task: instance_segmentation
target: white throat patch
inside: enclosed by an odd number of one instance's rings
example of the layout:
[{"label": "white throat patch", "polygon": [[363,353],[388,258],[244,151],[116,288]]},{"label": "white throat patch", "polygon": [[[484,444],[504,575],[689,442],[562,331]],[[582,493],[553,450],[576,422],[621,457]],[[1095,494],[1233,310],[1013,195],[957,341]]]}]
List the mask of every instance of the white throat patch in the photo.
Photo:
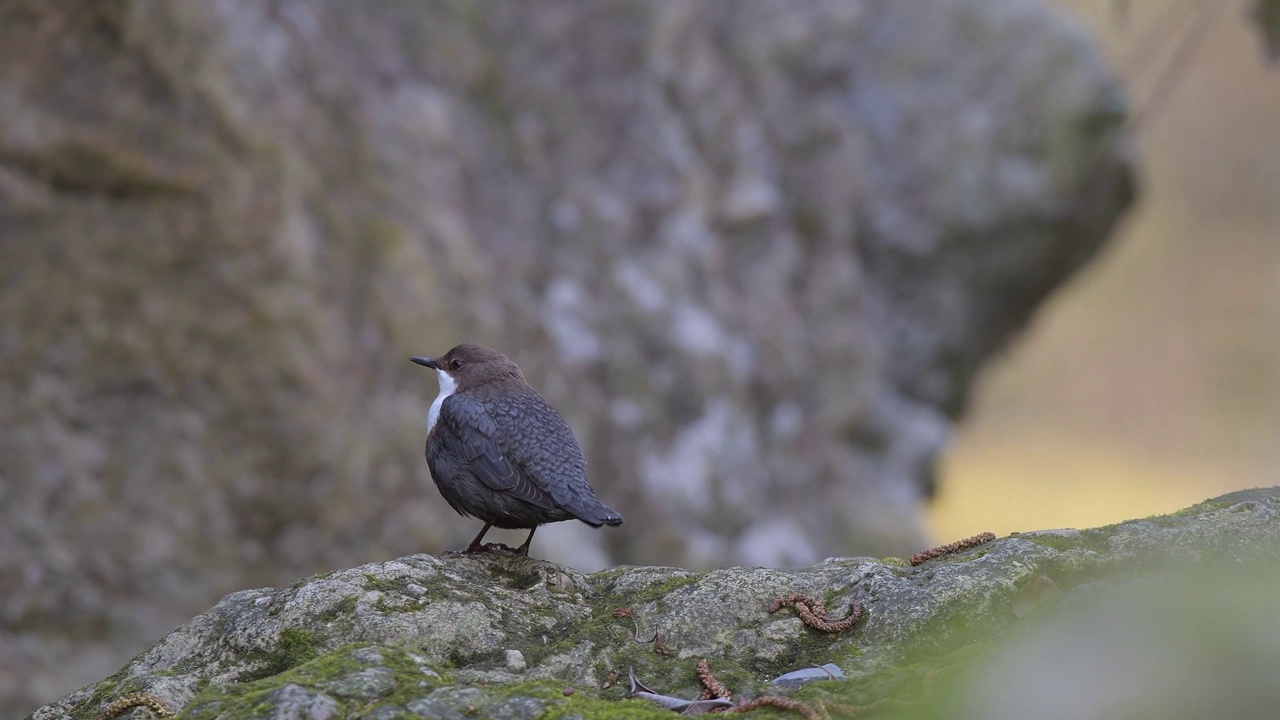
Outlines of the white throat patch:
[{"label": "white throat patch", "polygon": [[438,378],[440,389],[439,393],[430,408],[427,424],[427,434],[429,435],[437,423],[444,400],[456,391],[456,383],[445,371],[437,369]]}]

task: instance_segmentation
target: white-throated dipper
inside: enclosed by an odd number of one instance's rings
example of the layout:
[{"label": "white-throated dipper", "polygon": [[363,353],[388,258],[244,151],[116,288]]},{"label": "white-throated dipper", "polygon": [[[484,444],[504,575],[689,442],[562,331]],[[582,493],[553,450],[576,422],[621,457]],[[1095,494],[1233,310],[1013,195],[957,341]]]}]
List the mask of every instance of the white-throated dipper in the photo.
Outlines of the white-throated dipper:
[{"label": "white-throated dipper", "polygon": [[440,390],[429,411],[425,454],[433,481],[450,506],[461,515],[483,520],[484,526],[467,548],[468,553],[486,549],[480,542],[491,527],[531,530],[517,552],[526,556],[536,528],[542,524],[577,518],[593,527],[621,525],[623,517],[597,499],[586,475],[586,460],[572,431],[561,415],[527,384],[518,366],[502,353],[479,344],[463,343],[437,358],[411,356],[411,361],[437,371]]}]

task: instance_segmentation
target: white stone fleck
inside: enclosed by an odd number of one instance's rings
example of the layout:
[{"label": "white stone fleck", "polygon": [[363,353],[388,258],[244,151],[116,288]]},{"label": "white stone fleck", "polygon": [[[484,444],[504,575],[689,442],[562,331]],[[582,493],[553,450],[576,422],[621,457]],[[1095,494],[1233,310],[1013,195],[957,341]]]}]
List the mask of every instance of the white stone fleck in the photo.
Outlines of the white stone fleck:
[{"label": "white stone fleck", "polygon": [[505,652],[505,660],[506,668],[512,672],[523,672],[526,668],[526,661],[521,651],[514,649],[507,649]]}]

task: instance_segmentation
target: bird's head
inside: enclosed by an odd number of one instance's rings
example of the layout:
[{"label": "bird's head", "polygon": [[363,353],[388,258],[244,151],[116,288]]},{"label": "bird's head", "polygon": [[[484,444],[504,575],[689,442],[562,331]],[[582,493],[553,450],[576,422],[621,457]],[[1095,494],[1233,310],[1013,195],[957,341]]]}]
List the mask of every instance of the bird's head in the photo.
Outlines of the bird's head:
[{"label": "bird's head", "polygon": [[516,379],[523,382],[524,378],[518,366],[505,355],[491,348],[476,343],[464,343],[456,346],[443,355],[436,358],[416,356],[410,358],[412,362],[436,370],[442,384],[450,381],[460,392],[489,383]]}]

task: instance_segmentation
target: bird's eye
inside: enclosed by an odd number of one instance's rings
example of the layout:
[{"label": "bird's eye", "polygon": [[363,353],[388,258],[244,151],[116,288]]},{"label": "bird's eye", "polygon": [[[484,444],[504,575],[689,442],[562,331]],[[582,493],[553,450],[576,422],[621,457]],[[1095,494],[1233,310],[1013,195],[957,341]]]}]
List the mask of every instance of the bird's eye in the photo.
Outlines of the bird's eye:
[{"label": "bird's eye", "polygon": [[463,363],[457,359],[453,359],[450,363],[450,368],[453,370],[457,370],[461,367]]}]

